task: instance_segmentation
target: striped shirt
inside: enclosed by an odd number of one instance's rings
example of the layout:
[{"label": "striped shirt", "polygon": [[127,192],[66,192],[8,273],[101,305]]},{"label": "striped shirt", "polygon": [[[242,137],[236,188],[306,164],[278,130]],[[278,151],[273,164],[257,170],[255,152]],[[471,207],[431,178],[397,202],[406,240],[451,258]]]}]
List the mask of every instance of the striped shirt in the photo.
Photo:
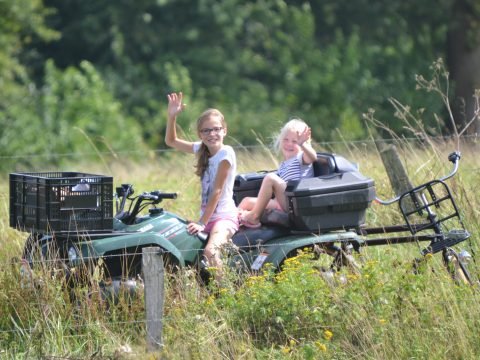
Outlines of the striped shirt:
[{"label": "striped shirt", "polygon": [[305,177],[313,177],[313,168],[311,163],[307,165],[303,164],[303,153],[301,150],[296,156],[282,162],[279,167],[277,171],[277,175],[283,180],[287,182],[291,180],[298,180]]}]

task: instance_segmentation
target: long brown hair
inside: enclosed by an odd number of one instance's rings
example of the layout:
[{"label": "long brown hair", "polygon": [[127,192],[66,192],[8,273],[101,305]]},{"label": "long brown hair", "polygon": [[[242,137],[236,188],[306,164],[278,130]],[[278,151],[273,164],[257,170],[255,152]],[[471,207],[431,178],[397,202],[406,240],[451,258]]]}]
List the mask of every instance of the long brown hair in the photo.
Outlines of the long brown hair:
[{"label": "long brown hair", "polygon": [[[202,177],[208,166],[209,157],[211,155],[209,151],[207,146],[202,142],[199,150],[197,153],[197,161],[195,174]],[[226,123],[223,114],[217,109],[212,108],[208,109],[201,114],[197,120],[197,132],[200,133],[201,127],[204,121],[208,119],[213,116],[218,116],[220,119],[223,127],[226,129]]]}]

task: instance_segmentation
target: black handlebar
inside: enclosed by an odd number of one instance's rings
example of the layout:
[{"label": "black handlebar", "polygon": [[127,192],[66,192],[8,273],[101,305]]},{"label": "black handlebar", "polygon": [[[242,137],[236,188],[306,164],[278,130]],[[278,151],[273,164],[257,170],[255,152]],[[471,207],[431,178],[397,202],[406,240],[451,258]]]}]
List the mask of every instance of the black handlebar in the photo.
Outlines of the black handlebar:
[{"label": "black handlebar", "polygon": [[150,192],[150,194],[157,197],[157,198],[164,199],[176,199],[177,197],[177,193],[168,193],[162,192],[158,190]]},{"label": "black handlebar", "polygon": [[449,153],[448,160],[453,163],[454,163],[458,161],[461,157],[460,152],[456,151],[454,152],[450,154]]},{"label": "black handlebar", "polygon": [[177,193],[165,193],[158,190],[150,192],[145,192],[138,197],[142,200],[152,200],[156,202],[158,201],[159,202],[164,199],[176,199],[177,197]]},{"label": "black handlebar", "polygon": [[144,200],[153,200],[155,201],[159,199],[160,198],[156,195],[149,193],[145,193],[141,195],[141,199]]},{"label": "black handlebar", "polygon": [[[134,198],[130,196],[134,193],[133,185],[129,184],[123,184],[116,189],[117,201],[117,213],[116,217],[126,224],[130,224],[134,222],[135,218],[145,206],[158,204],[164,199],[177,199],[177,193],[168,193],[157,190],[149,192],[145,192]],[[130,209],[125,210],[126,201],[127,199],[131,200]],[[121,203],[118,207],[118,199],[121,199]]]},{"label": "black handlebar", "polygon": [[458,169],[459,163],[459,161],[461,158],[460,152],[456,151],[455,151],[448,156],[448,160],[453,163],[454,167],[451,172],[451,173],[439,179],[442,181],[443,181],[452,177],[455,175]]}]

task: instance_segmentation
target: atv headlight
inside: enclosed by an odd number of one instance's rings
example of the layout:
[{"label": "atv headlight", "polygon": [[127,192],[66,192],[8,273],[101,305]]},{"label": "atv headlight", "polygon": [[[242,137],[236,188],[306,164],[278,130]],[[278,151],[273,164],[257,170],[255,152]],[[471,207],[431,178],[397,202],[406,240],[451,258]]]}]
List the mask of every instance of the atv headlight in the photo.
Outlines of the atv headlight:
[{"label": "atv headlight", "polygon": [[466,263],[472,260],[472,256],[467,250],[463,249],[458,255],[459,259],[464,262]]},{"label": "atv headlight", "polygon": [[78,258],[78,253],[75,247],[71,246],[68,250],[68,258],[70,262],[75,262]]}]

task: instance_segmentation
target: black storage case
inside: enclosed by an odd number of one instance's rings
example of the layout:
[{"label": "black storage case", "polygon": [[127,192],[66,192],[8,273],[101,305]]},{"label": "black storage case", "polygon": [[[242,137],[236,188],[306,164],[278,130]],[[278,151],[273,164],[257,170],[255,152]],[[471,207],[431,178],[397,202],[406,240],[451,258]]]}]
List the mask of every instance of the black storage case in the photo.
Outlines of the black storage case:
[{"label": "black storage case", "polygon": [[73,172],[45,172],[41,173],[10,173],[10,226],[19,230],[43,233],[60,232],[73,232],[94,230],[99,231],[111,231],[113,227],[113,178],[107,176]]},{"label": "black storage case", "polygon": [[364,224],[366,211],[375,197],[374,181],[355,171],[339,173],[312,178],[305,178],[297,182],[292,182],[287,185],[286,193],[288,200],[290,221],[295,230],[303,231],[322,232],[340,229],[355,229]]},{"label": "black storage case", "polygon": [[235,179],[233,193],[234,200],[236,205],[238,206],[243,198],[248,197],[257,197],[263,179],[270,171],[262,171],[256,172],[242,174],[238,174]]},{"label": "black storage case", "polygon": [[[236,205],[238,206],[244,197],[257,197],[260,188],[263,180],[266,175],[271,172],[277,172],[274,170],[263,170],[263,171],[240,174],[236,176],[234,184],[234,195],[233,195]],[[318,152],[317,155],[317,161],[313,163],[314,176],[318,176],[327,175],[336,172],[354,171],[357,168],[347,160],[341,156],[335,154]]]}]

